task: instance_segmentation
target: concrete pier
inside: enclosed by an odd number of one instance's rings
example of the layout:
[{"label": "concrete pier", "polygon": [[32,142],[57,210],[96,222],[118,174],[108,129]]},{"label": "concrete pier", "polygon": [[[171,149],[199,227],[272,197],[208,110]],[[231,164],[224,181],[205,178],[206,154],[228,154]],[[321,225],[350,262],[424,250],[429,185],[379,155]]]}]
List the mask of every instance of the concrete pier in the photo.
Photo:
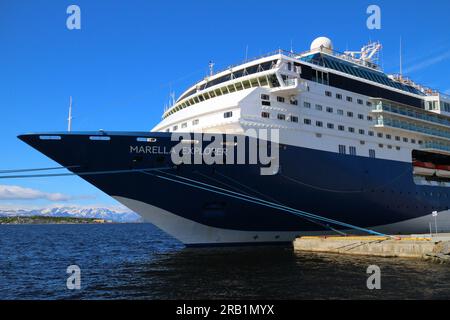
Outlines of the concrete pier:
[{"label": "concrete pier", "polygon": [[387,257],[401,257],[430,259],[442,262],[450,261],[450,234],[442,234],[438,236],[422,235],[400,236],[388,236],[386,237],[374,236],[307,236],[298,238],[293,242],[294,250],[299,251],[347,254]]}]

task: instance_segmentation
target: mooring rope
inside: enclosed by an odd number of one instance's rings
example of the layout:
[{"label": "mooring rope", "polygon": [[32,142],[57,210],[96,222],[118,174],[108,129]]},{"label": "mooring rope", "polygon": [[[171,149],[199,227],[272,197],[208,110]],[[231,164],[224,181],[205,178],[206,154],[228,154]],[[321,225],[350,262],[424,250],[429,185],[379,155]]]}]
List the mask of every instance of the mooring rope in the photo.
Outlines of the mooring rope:
[{"label": "mooring rope", "polygon": [[10,175],[0,176],[0,179],[10,179],[31,178],[51,177],[72,176],[84,176],[93,175],[112,174],[127,173],[140,172],[143,170],[153,171],[156,170],[163,170],[172,169],[172,167],[161,167],[157,168],[137,169],[108,170],[100,171],[91,171],[72,173],[67,173],[47,174],[43,174],[21,175]]},{"label": "mooring rope", "polygon": [[285,206],[276,204],[268,201],[253,197],[242,194],[236,192],[211,185],[191,179],[168,173],[165,174],[185,180],[186,181],[182,181],[164,176],[151,173],[142,170],[142,173],[157,177],[166,180],[189,186],[211,192],[234,198],[268,207],[291,213],[304,218],[305,217],[309,218],[352,229],[375,235],[386,236],[385,234],[368,229],[360,227],[332,219]]},{"label": "mooring rope", "polygon": [[75,165],[71,166],[62,166],[54,167],[34,168],[28,168],[16,169],[0,170],[0,174],[9,173],[29,172],[38,171],[48,171],[53,170],[68,169],[80,167],[81,166]]}]

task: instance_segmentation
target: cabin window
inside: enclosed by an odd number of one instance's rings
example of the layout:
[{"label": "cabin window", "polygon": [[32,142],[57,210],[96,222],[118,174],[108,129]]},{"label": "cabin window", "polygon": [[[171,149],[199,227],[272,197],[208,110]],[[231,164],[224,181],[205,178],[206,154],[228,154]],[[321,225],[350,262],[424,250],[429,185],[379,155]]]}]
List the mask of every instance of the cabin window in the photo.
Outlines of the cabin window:
[{"label": "cabin window", "polygon": [[344,111],[342,109],[338,109],[337,112],[338,115],[344,115]]},{"label": "cabin window", "polygon": [[398,141],[402,140],[401,139],[399,136],[395,136],[395,140]]},{"label": "cabin window", "polygon": [[356,155],[356,147],[352,146],[351,147],[350,145],[349,150],[350,155]]},{"label": "cabin window", "polygon": [[323,127],[323,122],[321,121],[316,121],[316,123],[315,123],[317,127]]},{"label": "cabin window", "polygon": [[373,149],[369,149],[369,157],[371,158],[375,158],[376,157],[375,150]]},{"label": "cabin window", "polygon": [[329,107],[327,107],[326,110],[326,112],[331,113],[333,113],[333,108]]},{"label": "cabin window", "polygon": [[346,154],[346,146],[344,145],[339,145],[339,153],[342,154]]},{"label": "cabin window", "polygon": [[262,112],[261,114],[262,118],[270,118],[270,113],[268,112]]},{"label": "cabin window", "polygon": [[359,134],[364,135],[365,134],[365,130],[361,129],[359,129]]},{"label": "cabin window", "polygon": [[176,131],[178,128],[178,126],[176,125],[174,126],[173,127],[173,131]]},{"label": "cabin window", "polygon": [[323,108],[322,105],[316,104],[315,107],[316,110],[321,111],[322,111]]},{"label": "cabin window", "polygon": [[404,137],[403,138],[403,142],[408,142],[408,138]]},{"label": "cabin window", "polygon": [[342,94],[336,93],[336,99],[342,100]]},{"label": "cabin window", "polygon": [[338,130],[340,131],[344,131],[345,129],[346,128],[342,125],[338,125]]},{"label": "cabin window", "polygon": [[352,102],[353,100],[353,98],[349,96],[347,96],[346,99],[348,102]]},{"label": "cabin window", "polygon": [[363,120],[364,120],[364,115],[362,114],[358,114],[358,119]]},{"label": "cabin window", "polygon": [[334,129],[334,124],[331,123],[327,123],[327,128],[330,129]]},{"label": "cabin window", "polygon": [[181,128],[186,128],[187,127],[187,123],[182,123],[181,126]]},{"label": "cabin window", "polygon": [[353,117],[353,112],[348,111],[347,114],[348,117]]},{"label": "cabin window", "polygon": [[286,118],[284,114],[278,114],[277,117],[278,120],[285,120],[285,118]]},{"label": "cabin window", "polygon": [[374,136],[374,132],[372,131],[368,131],[368,135],[370,136]]},{"label": "cabin window", "polygon": [[304,107],[307,108],[311,108],[311,104],[310,103],[305,101],[304,103]]},{"label": "cabin window", "polygon": [[290,100],[290,104],[294,105],[298,105],[298,100],[294,99],[295,100]]},{"label": "cabin window", "polygon": [[224,118],[231,118],[233,116],[233,112],[231,111],[227,112],[224,113]]},{"label": "cabin window", "polygon": [[382,138],[383,138],[383,133],[377,133],[377,137]]},{"label": "cabin window", "polygon": [[271,105],[270,101],[261,101],[261,104],[265,106],[271,106]]},{"label": "cabin window", "polygon": [[296,116],[291,116],[290,118],[291,122],[298,123],[298,117]]},{"label": "cabin window", "polygon": [[332,95],[333,94],[329,91],[325,91],[325,95],[328,97],[331,97]]},{"label": "cabin window", "polygon": [[391,135],[390,134],[386,134],[386,139],[390,139],[389,140],[391,139]]},{"label": "cabin window", "polygon": [[277,96],[277,101],[280,102],[284,103],[285,102],[285,98],[283,97]]},{"label": "cabin window", "polygon": [[348,131],[352,133],[354,133],[355,129],[352,127],[348,127]]},{"label": "cabin window", "polygon": [[304,120],[304,124],[309,125],[311,125],[311,120],[306,118]]},{"label": "cabin window", "polygon": [[363,104],[363,100],[361,99],[357,99],[357,103],[361,105]]},{"label": "cabin window", "polygon": [[367,120],[369,121],[373,121],[373,117],[371,116],[367,116]]},{"label": "cabin window", "polygon": [[192,121],[192,125],[198,125],[199,121],[199,119],[196,119]]}]

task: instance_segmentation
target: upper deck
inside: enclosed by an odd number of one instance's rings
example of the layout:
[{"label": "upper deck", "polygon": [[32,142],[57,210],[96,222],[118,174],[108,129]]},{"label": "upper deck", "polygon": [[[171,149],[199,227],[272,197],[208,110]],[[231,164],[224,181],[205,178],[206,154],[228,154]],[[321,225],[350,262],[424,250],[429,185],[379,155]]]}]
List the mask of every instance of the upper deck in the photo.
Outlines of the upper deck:
[{"label": "upper deck", "polygon": [[292,85],[293,81],[309,80],[366,95],[371,98],[381,98],[389,100],[438,113],[444,116],[450,116],[450,97],[415,83],[409,79],[399,76],[385,74],[381,69],[371,58],[381,45],[368,45],[355,55],[355,52],[339,52],[332,49],[331,44],[327,44],[313,47],[314,41],[311,49],[301,53],[296,53],[280,50],[263,55],[226,68],[216,73],[212,73],[183,92],[174,104],[165,110],[163,114],[163,120],[180,110],[209,99],[226,94],[254,87],[268,87],[272,89]]}]

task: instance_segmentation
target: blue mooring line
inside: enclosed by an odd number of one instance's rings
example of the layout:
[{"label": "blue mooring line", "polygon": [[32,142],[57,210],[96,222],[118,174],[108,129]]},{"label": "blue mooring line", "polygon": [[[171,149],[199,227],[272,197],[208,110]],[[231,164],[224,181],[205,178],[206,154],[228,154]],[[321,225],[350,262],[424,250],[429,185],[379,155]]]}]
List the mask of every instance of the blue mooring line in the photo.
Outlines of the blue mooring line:
[{"label": "blue mooring line", "polygon": [[[368,229],[356,226],[346,223],[324,217],[288,207],[286,206],[280,205],[267,201],[257,198],[245,195],[229,190],[214,186],[187,178],[175,175],[171,175],[177,177],[203,185],[208,186],[209,188],[194,184],[177,180],[170,178],[142,171],[143,173],[167,180],[197,188],[211,192],[246,201],[269,207],[294,214],[301,217],[306,217],[311,218],[317,220],[326,222],[356,230],[362,231],[373,235],[384,236],[388,236],[385,234]],[[210,188],[221,190],[221,191],[214,190]]]}]

